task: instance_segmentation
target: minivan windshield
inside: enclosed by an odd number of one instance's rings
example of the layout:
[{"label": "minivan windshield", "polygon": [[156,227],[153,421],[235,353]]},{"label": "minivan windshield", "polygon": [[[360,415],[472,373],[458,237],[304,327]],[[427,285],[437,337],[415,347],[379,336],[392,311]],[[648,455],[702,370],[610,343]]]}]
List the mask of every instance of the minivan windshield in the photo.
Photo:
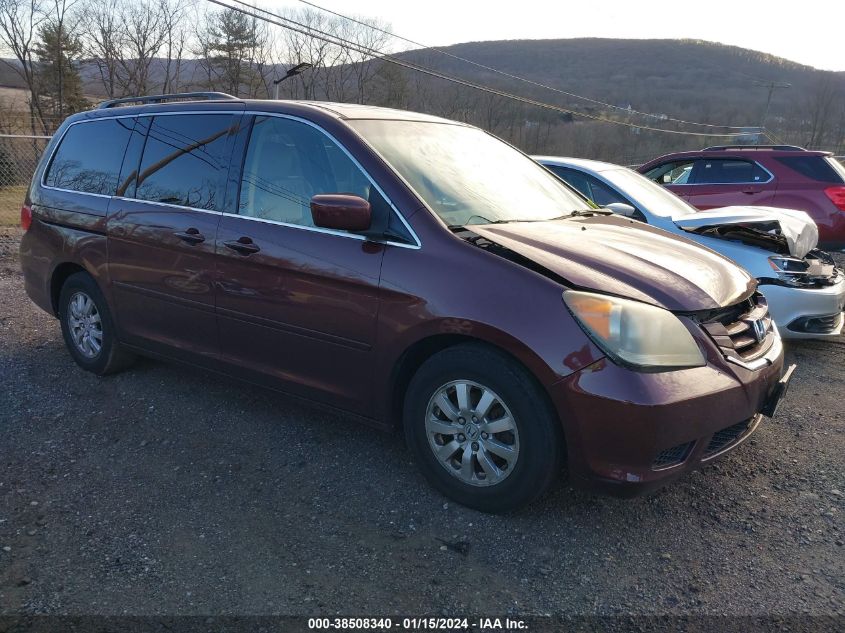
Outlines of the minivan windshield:
[{"label": "minivan windshield", "polygon": [[428,122],[388,120],[353,120],[348,122],[415,191],[434,212],[449,226],[510,222],[549,220],[568,216],[574,212],[589,209],[591,205],[545,169],[507,144],[476,128],[455,124]]}]

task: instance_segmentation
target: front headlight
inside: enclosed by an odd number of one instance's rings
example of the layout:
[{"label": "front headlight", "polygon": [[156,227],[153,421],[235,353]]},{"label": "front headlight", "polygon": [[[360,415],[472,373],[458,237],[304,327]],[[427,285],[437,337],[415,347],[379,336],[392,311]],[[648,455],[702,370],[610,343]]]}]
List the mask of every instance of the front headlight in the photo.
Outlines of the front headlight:
[{"label": "front headlight", "polygon": [[617,363],[643,369],[661,369],[704,366],[704,358],[695,340],[689,331],[677,317],[667,310],[635,301],[581,291],[565,291],[562,298],[581,326],[601,349]]},{"label": "front headlight", "polygon": [[807,278],[810,265],[806,260],[787,256],[770,256],[768,259],[770,267],[777,273],[777,278],[786,285],[797,286],[811,285],[813,282]]}]

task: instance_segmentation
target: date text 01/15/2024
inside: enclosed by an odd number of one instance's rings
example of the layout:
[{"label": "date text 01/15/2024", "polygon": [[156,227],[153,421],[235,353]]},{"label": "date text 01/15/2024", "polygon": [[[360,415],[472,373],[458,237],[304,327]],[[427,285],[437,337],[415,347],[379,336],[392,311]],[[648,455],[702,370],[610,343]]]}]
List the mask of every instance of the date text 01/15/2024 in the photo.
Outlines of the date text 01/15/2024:
[{"label": "date text 01/15/2024", "polygon": [[476,630],[485,631],[499,631],[524,630],[528,628],[525,620],[497,617],[472,619],[466,618],[422,617],[407,617],[394,622],[391,618],[365,617],[349,617],[345,618],[308,618],[308,628],[312,630],[365,630],[376,631],[401,630],[408,631],[425,630],[458,631]]}]

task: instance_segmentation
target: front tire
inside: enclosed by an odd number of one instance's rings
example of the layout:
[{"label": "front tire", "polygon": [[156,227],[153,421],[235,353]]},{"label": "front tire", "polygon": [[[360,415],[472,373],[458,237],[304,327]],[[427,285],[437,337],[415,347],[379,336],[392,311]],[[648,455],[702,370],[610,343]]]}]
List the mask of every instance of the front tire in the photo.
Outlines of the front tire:
[{"label": "front tire", "polygon": [[102,293],[93,278],[88,273],[80,272],[69,276],[62,287],[59,299],[59,318],[65,343],[71,355],[77,364],[84,369],[98,375],[105,375],[117,372],[129,366],[135,359],[134,355],[122,349],[116,338],[114,325],[108,305]]},{"label": "front tire", "polygon": [[459,503],[485,512],[502,513],[514,511],[530,503],[546,492],[560,471],[563,453],[563,437],[558,420],[539,385],[521,365],[501,352],[478,344],[463,344],[439,352],[423,363],[411,381],[405,398],[403,416],[407,442],[425,476],[436,489]]}]

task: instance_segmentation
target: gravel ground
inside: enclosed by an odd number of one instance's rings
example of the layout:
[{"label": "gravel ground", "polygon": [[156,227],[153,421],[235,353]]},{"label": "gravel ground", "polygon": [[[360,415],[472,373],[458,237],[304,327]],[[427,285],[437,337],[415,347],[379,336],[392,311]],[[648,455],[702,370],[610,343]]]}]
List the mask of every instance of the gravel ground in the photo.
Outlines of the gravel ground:
[{"label": "gravel ground", "polygon": [[78,369],[64,350],[57,322],[28,302],[14,254],[0,259],[0,550],[0,613],[109,614],[520,614],[845,614],[845,413],[845,342],[788,344],[788,360],[800,366],[779,416],[726,458],[649,497],[626,501],[595,496],[560,485],[549,498],[514,517],[487,516],[445,501],[417,473],[399,435],[379,432],[280,395],[175,365],[145,360],[123,374],[101,380]]}]

